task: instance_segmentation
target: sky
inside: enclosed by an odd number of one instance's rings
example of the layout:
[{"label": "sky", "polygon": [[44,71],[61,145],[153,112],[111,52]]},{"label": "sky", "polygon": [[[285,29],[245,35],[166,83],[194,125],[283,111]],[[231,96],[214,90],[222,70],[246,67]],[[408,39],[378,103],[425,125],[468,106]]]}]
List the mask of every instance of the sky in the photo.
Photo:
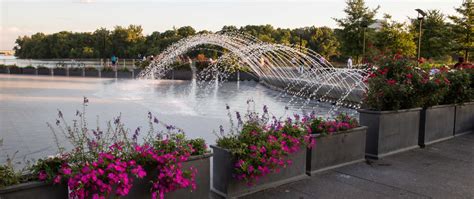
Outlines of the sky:
[{"label": "sky", "polygon": [[[62,31],[91,32],[100,27],[111,29],[116,25],[127,26],[131,24],[142,25],[145,35],[155,31],[163,31],[177,27],[189,25],[199,31],[204,29],[218,32],[224,25],[234,25],[238,27],[246,25],[256,25],[269,24],[275,27],[288,28],[293,28],[309,26],[326,26],[334,28],[338,27],[333,18],[341,18],[345,16],[343,10],[345,6],[345,0],[214,0],[0,0],[0,50],[9,50],[13,48],[17,37],[23,35],[30,35],[37,32],[52,33]],[[425,10],[437,9],[448,15],[455,14],[454,7],[461,6],[462,0],[366,0],[367,6],[374,8],[380,5],[380,9],[376,18],[382,18],[384,12],[392,15],[394,20],[406,22],[409,17],[416,17],[415,7]]]}]

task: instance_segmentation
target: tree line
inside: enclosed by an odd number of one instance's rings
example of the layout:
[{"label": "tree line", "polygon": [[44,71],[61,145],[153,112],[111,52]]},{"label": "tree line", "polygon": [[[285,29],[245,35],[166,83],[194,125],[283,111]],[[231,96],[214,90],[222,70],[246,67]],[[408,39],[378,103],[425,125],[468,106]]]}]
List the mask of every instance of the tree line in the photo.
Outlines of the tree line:
[{"label": "tree line", "polygon": [[[389,14],[384,14],[383,20],[375,20],[379,8],[370,8],[366,6],[364,0],[348,0],[344,11],[347,17],[335,20],[339,27],[334,29],[327,27],[319,27],[315,26],[291,29],[287,28],[276,28],[270,25],[249,25],[241,27],[231,26],[224,26],[220,31],[239,31],[252,35],[265,42],[293,45],[310,49],[333,61],[341,61],[351,56],[357,61],[362,61],[364,56],[375,51],[382,51],[388,53],[398,53],[408,56],[416,57],[419,31],[419,19],[410,17],[410,23],[403,23],[393,20]],[[197,34],[211,32],[204,30],[199,32],[190,26],[186,26],[162,32],[155,31],[148,35],[144,34],[141,25],[129,25],[128,27],[116,26],[112,31],[102,27],[92,32],[76,32],[64,31],[51,34],[37,33],[30,36],[21,36],[16,41],[15,56],[19,58],[45,59],[60,58],[108,58],[115,55],[121,58],[136,58],[149,55],[157,55],[173,43],[183,38]],[[474,30],[472,23],[474,17],[472,0],[467,0],[456,8],[456,15],[448,16],[437,10],[428,10],[422,26],[421,57],[444,61],[449,61],[453,58],[463,56],[467,59],[472,58],[471,52],[474,48],[474,43],[471,38]],[[217,47],[207,46],[190,53],[190,56],[195,57],[199,54],[215,58],[224,50]],[[215,51],[205,50],[210,48],[219,49]]]}]

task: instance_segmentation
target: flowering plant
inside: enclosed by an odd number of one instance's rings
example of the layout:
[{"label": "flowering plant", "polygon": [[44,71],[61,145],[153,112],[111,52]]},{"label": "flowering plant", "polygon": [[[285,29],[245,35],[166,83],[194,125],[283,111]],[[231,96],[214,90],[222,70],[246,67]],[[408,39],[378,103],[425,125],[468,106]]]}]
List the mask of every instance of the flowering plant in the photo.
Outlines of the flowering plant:
[{"label": "flowering plant", "polygon": [[472,87],[473,75],[469,73],[469,69],[462,70],[452,70],[446,73],[446,78],[450,83],[449,88],[447,92],[445,97],[442,102],[444,104],[451,104],[468,102],[474,99],[474,88]]},{"label": "flowering plant", "polygon": [[342,131],[358,127],[359,125],[357,119],[346,114],[338,114],[334,120],[328,120],[330,119],[324,120],[325,119],[319,117],[315,117],[313,113],[311,115],[307,117],[305,124],[308,132],[314,134],[319,134],[323,136],[325,136],[333,134],[333,133],[338,131]]},{"label": "flowering plant", "polygon": [[422,107],[426,108],[429,107],[441,104],[446,96],[447,93],[450,86],[450,82],[447,77],[447,67],[440,67],[442,68],[430,71],[430,73],[426,72],[422,73],[422,78],[420,87],[417,93],[421,97]]},{"label": "flowering plant", "polygon": [[413,108],[421,105],[420,95],[417,93],[420,86],[422,77],[421,76],[420,70],[415,68],[415,62],[398,54],[392,57],[384,55],[381,56],[376,59],[372,68],[368,76],[364,81],[368,82],[368,87],[364,101],[368,108],[380,111],[387,110],[393,110]]},{"label": "flowering plant", "polygon": [[302,128],[300,118],[297,114],[294,119],[290,118],[284,121],[279,120],[274,117],[271,121],[268,118],[268,109],[264,105],[264,113],[261,115],[254,111],[248,111],[243,121],[237,111],[236,115],[238,120],[239,128],[237,133],[228,134],[224,134],[221,127],[221,133],[218,137],[217,142],[217,146],[230,150],[236,159],[235,160],[234,171],[233,176],[239,180],[244,180],[250,185],[257,181],[259,178],[274,172],[279,172],[280,168],[283,168],[292,163],[288,156],[293,153],[303,150],[302,146],[310,146],[314,145],[314,139]]},{"label": "flowering plant", "polygon": [[[132,188],[134,180],[141,179],[145,177],[151,181],[152,198],[164,198],[165,193],[179,189],[189,187],[195,188],[194,177],[197,171],[193,169],[183,168],[182,163],[192,155],[199,155],[207,152],[207,148],[203,139],[187,139],[183,131],[175,126],[165,124],[161,122],[149,112],[148,116],[149,122],[149,131],[139,142],[141,127],[137,128],[133,134],[125,128],[120,116],[114,118],[113,122],[108,122],[107,128],[103,130],[99,127],[92,130],[88,128],[85,112],[88,103],[88,99],[84,97],[83,110],[75,112],[78,119],[73,120],[72,126],[68,125],[61,111],[58,112],[59,119],[55,122],[59,130],[48,124],[52,129],[60,154],[55,157],[38,161],[35,167],[35,172],[40,180],[55,183],[60,183],[62,179],[67,179],[71,198],[104,198],[128,195]],[[72,146],[72,150],[66,151],[64,147],[60,146],[58,132],[62,133]]]}]

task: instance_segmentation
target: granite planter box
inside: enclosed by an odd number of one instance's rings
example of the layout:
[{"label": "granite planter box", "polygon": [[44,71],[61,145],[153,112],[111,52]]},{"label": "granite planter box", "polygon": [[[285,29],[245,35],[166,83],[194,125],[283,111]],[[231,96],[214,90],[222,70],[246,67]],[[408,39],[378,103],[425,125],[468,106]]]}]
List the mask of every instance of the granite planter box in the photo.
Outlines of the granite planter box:
[{"label": "granite planter box", "polygon": [[415,108],[411,109],[406,109],[395,111],[374,111],[361,109],[357,110],[360,114],[360,125],[368,127],[366,139],[366,157],[378,159],[385,156],[412,149],[419,147],[418,142],[420,123],[421,108]]},{"label": "granite planter box", "polygon": [[420,146],[423,147],[427,145],[441,141],[452,138],[453,134],[455,118],[455,105],[439,105],[437,106],[429,107],[421,111],[420,120],[419,143]]},{"label": "granite planter box", "polygon": [[117,78],[132,78],[132,72],[121,71],[117,71]]},{"label": "granite planter box", "polygon": [[40,75],[51,75],[51,69],[47,68],[38,68],[37,71],[38,71],[37,74]]},{"label": "granite planter box", "polygon": [[85,74],[84,72],[85,77],[99,77],[99,71],[97,70],[85,70]]},{"label": "granite planter box", "polygon": [[7,74],[8,72],[8,71],[7,67],[0,67],[0,74]]},{"label": "granite planter box", "polygon": [[104,78],[116,78],[116,76],[115,71],[101,71],[101,77]]},{"label": "granite planter box", "polygon": [[168,71],[165,76],[166,78],[166,79],[183,80],[192,80],[193,75],[191,70],[170,70],[172,71]]},{"label": "granite planter box", "polygon": [[[170,199],[192,198],[201,199],[208,199],[210,191],[210,159],[213,154],[204,154],[206,155],[194,156],[190,157],[187,161],[183,163],[183,168],[188,168],[192,167],[197,169],[197,173],[195,177],[196,186],[196,190],[192,190],[191,187],[184,189],[176,190],[176,191],[165,194],[165,198]],[[135,179],[134,185],[127,196],[120,198],[128,198],[132,199],[139,198],[152,198],[150,190],[152,185],[151,185],[150,181],[153,180],[153,176],[157,176],[155,171],[155,175],[145,177],[144,179]]]},{"label": "granite planter box", "polygon": [[474,132],[474,102],[466,102],[468,103],[460,104],[456,105],[456,109],[454,135],[460,135]]},{"label": "granite planter box", "polygon": [[83,70],[80,68],[70,68],[69,71],[69,76],[77,76],[82,77],[83,75]]},{"label": "granite planter box", "polygon": [[67,72],[65,68],[56,68],[54,69],[53,70],[53,75],[56,76],[67,76]]},{"label": "granite planter box", "polygon": [[68,198],[68,189],[66,184],[57,185],[53,185],[42,182],[29,182],[16,185],[0,188],[0,198],[3,199],[59,199],[63,199]]},{"label": "granite planter box", "polygon": [[35,68],[31,68],[27,67],[29,68],[23,68],[22,70],[22,74],[35,75],[36,75],[36,70]]},{"label": "granite planter box", "polygon": [[22,74],[22,68],[16,67],[10,67],[9,70],[10,74]]},{"label": "granite planter box", "polygon": [[315,174],[315,173],[363,161],[365,160],[365,148],[367,127],[363,126],[343,131],[335,132],[334,134],[325,136],[317,135],[313,134],[312,136],[316,138],[316,145],[307,151],[307,163],[306,168],[309,175]]},{"label": "granite planter box", "polygon": [[243,180],[238,180],[233,177],[234,166],[236,161],[232,154],[229,150],[221,148],[220,147],[211,145],[213,149],[213,166],[212,191],[221,197],[230,198],[234,198],[239,197],[259,191],[279,186],[288,183],[303,179],[309,177],[305,174],[306,156],[306,152],[305,147],[302,147],[300,151],[289,155],[289,159],[292,160],[292,164],[287,166],[286,168],[281,168],[280,173],[272,173],[260,178],[256,183],[250,186]]}]

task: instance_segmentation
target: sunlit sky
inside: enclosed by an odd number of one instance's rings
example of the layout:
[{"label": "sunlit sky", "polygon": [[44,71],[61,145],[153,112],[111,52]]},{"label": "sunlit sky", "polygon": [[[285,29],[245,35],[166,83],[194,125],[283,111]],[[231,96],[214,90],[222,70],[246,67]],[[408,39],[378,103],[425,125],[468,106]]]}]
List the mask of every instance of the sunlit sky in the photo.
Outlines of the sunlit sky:
[{"label": "sunlit sky", "polygon": [[[0,50],[8,50],[13,48],[15,39],[21,35],[30,35],[38,32],[51,33],[65,30],[70,31],[89,32],[101,27],[112,28],[117,25],[127,26],[131,24],[142,25],[145,35],[155,31],[162,31],[176,27],[189,25],[198,30],[204,29],[214,31],[220,30],[222,26],[227,25],[241,26],[251,24],[251,25],[270,24],[275,27],[290,28],[309,26],[321,26],[338,27],[332,18],[344,17],[345,0],[281,0],[277,1],[267,0],[151,0],[122,0],[118,1],[104,0],[0,0]],[[455,14],[454,7],[460,6],[463,0],[365,0],[368,6],[374,8],[379,5],[381,6],[377,18],[381,18],[384,13],[389,13],[396,21],[407,21],[407,16],[416,17],[415,7],[425,10],[438,9],[447,14]]]}]

